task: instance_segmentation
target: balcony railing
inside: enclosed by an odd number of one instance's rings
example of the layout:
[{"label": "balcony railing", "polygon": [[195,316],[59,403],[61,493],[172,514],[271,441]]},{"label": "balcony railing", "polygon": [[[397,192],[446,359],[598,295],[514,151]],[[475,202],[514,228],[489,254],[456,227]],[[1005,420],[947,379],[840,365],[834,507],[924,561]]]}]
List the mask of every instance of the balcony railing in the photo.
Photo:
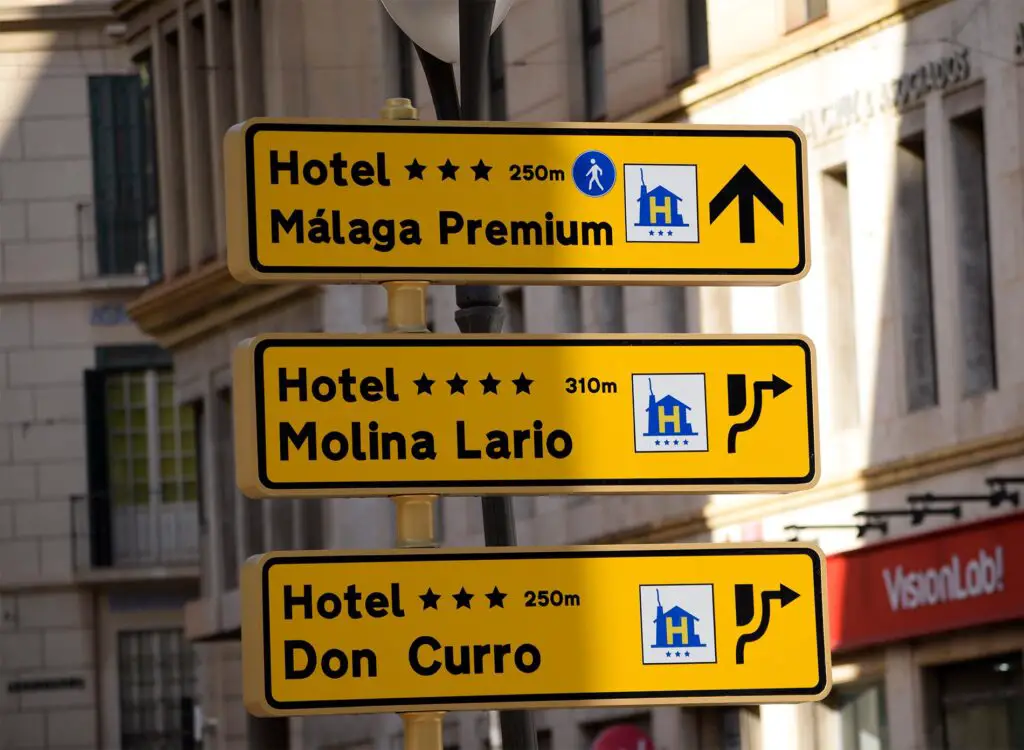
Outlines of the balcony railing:
[{"label": "balcony railing", "polygon": [[104,568],[130,568],[192,566],[199,565],[199,533],[197,502],[154,502],[146,504],[111,504],[104,495],[72,495],[71,500],[73,555],[76,571]]}]

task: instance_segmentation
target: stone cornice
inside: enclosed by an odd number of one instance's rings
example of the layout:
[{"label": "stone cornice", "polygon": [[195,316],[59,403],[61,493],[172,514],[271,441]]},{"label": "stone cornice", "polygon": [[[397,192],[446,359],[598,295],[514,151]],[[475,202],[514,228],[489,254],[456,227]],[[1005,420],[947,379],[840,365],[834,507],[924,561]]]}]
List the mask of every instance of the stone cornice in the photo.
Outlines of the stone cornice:
[{"label": "stone cornice", "polygon": [[1024,430],[1014,430],[973,441],[956,444],[867,468],[847,476],[825,481],[810,490],[779,495],[748,496],[740,503],[720,506],[710,505],[697,512],[613,533],[587,542],[597,544],[679,542],[727,526],[760,520],[768,516],[792,511],[863,492],[870,492],[925,479],[1024,454]]},{"label": "stone cornice", "polygon": [[30,22],[93,21],[109,21],[115,18],[110,0],[97,0],[90,2],[80,1],[56,4],[52,3],[40,3],[0,4],[0,22],[9,23]]},{"label": "stone cornice", "polygon": [[220,260],[152,286],[126,307],[127,313],[144,332],[153,337],[165,348],[172,349],[235,321],[261,312],[291,297],[315,293],[319,287],[283,284],[265,285],[242,285],[231,276],[225,261]]},{"label": "stone cornice", "polygon": [[890,0],[887,4],[881,5],[853,18],[842,21],[832,22],[827,19],[815,22],[784,37],[781,42],[751,56],[720,67],[714,66],[659,100],[622,117],[622,122],[670,122],[678,120],[684,112],[707,106],[752,84],[765,75],[779,73],[818,54],[849,45],[864,37],[928,11],[953,0]]}]

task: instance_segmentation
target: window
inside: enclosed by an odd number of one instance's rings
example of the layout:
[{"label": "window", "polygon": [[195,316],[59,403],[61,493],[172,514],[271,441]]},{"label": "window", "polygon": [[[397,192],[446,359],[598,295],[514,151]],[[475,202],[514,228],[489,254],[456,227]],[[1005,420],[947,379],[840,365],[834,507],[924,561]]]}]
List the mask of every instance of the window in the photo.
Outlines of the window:
[{"label": "window", "polygon": [[193,750],[195,743],[193,731],[194,671],[192,653],[180,629],[119,632],[118,637],[118,676],[120,711],[120,746],[122,750]]},{"label": "window", "polygon": [[90,76],[88,84],[93,162],[94,200],[98,274],[103,275],[134,274],[141,271],[156,279],[160,273],[160,254],[153,131],[152,84],[148,59],[140,61],[139,75],[114,75]]},{"label": "window", "polygon": [[307,499],[300,501],[299,517],[302,528],[302,547],[308,549],[322,549],[325,545],[325,523],[323,502],[317,499]]},{"label": "window", "polygon": [[697,750],[753,750],[758,747],[760,732],[757,709],[750,707],[703,707],[691,710],[696,722],[696,730],[698,739]]},{"label": "window", "polygon": [[686,287],[665,287],[664,290],[668,328],[672,332],[688,332],[690,323],[687,308],[689,295]]},{"label": "window", "polygon": [[560,289],[562,319],[563,323],[563,332],[572,333],[581,333],[583,328],[582,319],[582,305],[581,288],[577,286],[568,286]]},{"label": "window", "polygon": [[927,747],[942,750],[1013,750],[1024,746],[1024,673],[1020,651],[977,660],[953,663],[931,668],[925,671],[926,712],[928,733]]},{"label": "window", "polygon": [[972,396],[995,389],[997,385],[990,250],[984,118],[980,109],[952,119],[951,128],[956,191],[955,195],[956,205],[958,286],[963,396]]},{"label": "window", "polygon": [[189,156],[189,216],[191,241],[197,245],[197,251],[201,262],[208,261],[216,255],[216,242],[214,234],[213,199],[213,162],[210,137],[210,114],[208,92],[208,71],[210,66],[206,56],[205,38],[208,32],[203,16],[199,16],[182,31],[183,35],[188,35],[190,54],[186,61],[188,68],[186,72],[187,95],[189,100],[185,115],[188,119],[188,133],[190,141],[186,147],[196,155],[194,160]]},{"label": "window", "polygon": [[855,427],[859,424],[860,409],[858,388],[854,297],[851,240],[850,199],[846,165],[824,173],[822,183],[822,200],[824,211],[824,228],[827,254],[826,269],[828,291],[828,324],[832,378],[832,390],[831,397],[834,427],[839,430]]},{"label": "window", "polygon": [[899,301],[903,341],[906,409],[911,412],[938,405],[938,382],[934,330],[931,259],[925,144],[923,134],[904,140],[898,145],[896,159],[896,204],[893,217],[896,235],[900,297]]},{"label": "window", "polygon": [[503,121],[507,119],[507,98],[503,33],[503,26],[499,26],[491,37],[489,49],[488,68],[488,108],[490,121]]},{"label": "window", "polygon": [[262,24],[262,0],[233,0],[231,4],[234,12],[237,35],[236,66],[240,68],[239,74],[242,85],[242,97],[238,104],[238,120],[266,114],[264,104],[264,58]]},{"label": "window", "polygon": [[411,40],[397,25],[392,22],[395,54],[394,62],[395,78],[394,85],[397,92],[396,96],[407,98],[415,103],[415,79],[414,56],[414,46]]},{"label": "window", "polygon": [[580,0],[581,7],[583,65],[584,93],[584,108],[586,120],[596,120],[604,118],[606,114],[604,57],[603,50],[603,26],[601,0]]},{"label": "window", "polygon": [[236,506],[240,500],[234,474],[234,455],[232,433],[231,390],[226,388],[218,391],[214,400],[214,421],[213,452],[217,464],[219,485],[216,502],[218,507],[218,527],[214,548],[220,552],[221,583],[226,592],[238,587],[239,561],[237,531]]},{"label": "window", "polygon": [[868,685],[847,685],[835,687],[826,700],[812,707],[818,747],[840,750],[887,750],[888,742],[887,719],[884,684],[880,682]]},{"label": "window", "polygon": [[687,0],[687,33],[688,39],[689,65],[690,73],[709,64],[709,48],[707,10],[707,0]]},{"label": "window", "polygon": [[503,292],[504,304],[506,315],[504,330],[511,333],[520,333],[525,332],[524,302],[523,295],[523,289],[520,287],[507,290]]},{"label": "window", "polygon": [[198,553],[198,477],[195,423],[191,407],[174,405],[173,376],[165,353],[153,346],[100,348],[97,352],[98,369],[85,372],[90,494],[90,528],[94,565],[195,563]]},{"label": "window", "polygon": [[616,286],[602,286],[595,289],[596,293],[595,298],[596,308],[594,312],[596,320],[596,330],[602,332],[623,332],[625,328],[624,291],[622,287]]},{"label": "window", "polygon": [[786,24],[786,30],[793,30],[826,16],[828,12],[828,0],[784,0],[785,4]]}]

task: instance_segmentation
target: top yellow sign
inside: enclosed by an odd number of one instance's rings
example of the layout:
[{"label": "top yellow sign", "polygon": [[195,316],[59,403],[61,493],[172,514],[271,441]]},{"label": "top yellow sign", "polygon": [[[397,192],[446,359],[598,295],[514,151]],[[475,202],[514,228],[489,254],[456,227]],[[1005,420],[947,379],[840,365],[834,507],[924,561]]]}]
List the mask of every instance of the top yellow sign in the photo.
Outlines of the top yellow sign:
[{"label": "top yellow sign", "polygon": [[779,284],[800,279],[808,271],[806,149],[804,135],[795,127],[708,127],[679,125],[434,123],[374,121],[272,120],[258,118],[233,127],[225,137],[229,268],[243,282],[297,281],[346,283],[412,279],[446,283],[615,284]]}]

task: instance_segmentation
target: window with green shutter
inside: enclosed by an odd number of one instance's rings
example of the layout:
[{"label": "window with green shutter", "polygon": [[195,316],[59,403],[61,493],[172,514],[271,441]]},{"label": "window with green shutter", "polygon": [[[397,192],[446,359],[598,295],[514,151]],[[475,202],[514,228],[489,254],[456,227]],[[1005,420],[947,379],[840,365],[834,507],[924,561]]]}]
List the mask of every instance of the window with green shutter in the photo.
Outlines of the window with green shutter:
[{"label": "window with green shutter", "polygon": [[104,75],[89,77],[89,93],[93,162],[97,268],[100,276],[134,274],[143,269],[145,274],[154,279],[160,276],[159,234],[157,230],[155,159],[152,137],[152,86],[147,65],[142,60],[138,75]]}]

